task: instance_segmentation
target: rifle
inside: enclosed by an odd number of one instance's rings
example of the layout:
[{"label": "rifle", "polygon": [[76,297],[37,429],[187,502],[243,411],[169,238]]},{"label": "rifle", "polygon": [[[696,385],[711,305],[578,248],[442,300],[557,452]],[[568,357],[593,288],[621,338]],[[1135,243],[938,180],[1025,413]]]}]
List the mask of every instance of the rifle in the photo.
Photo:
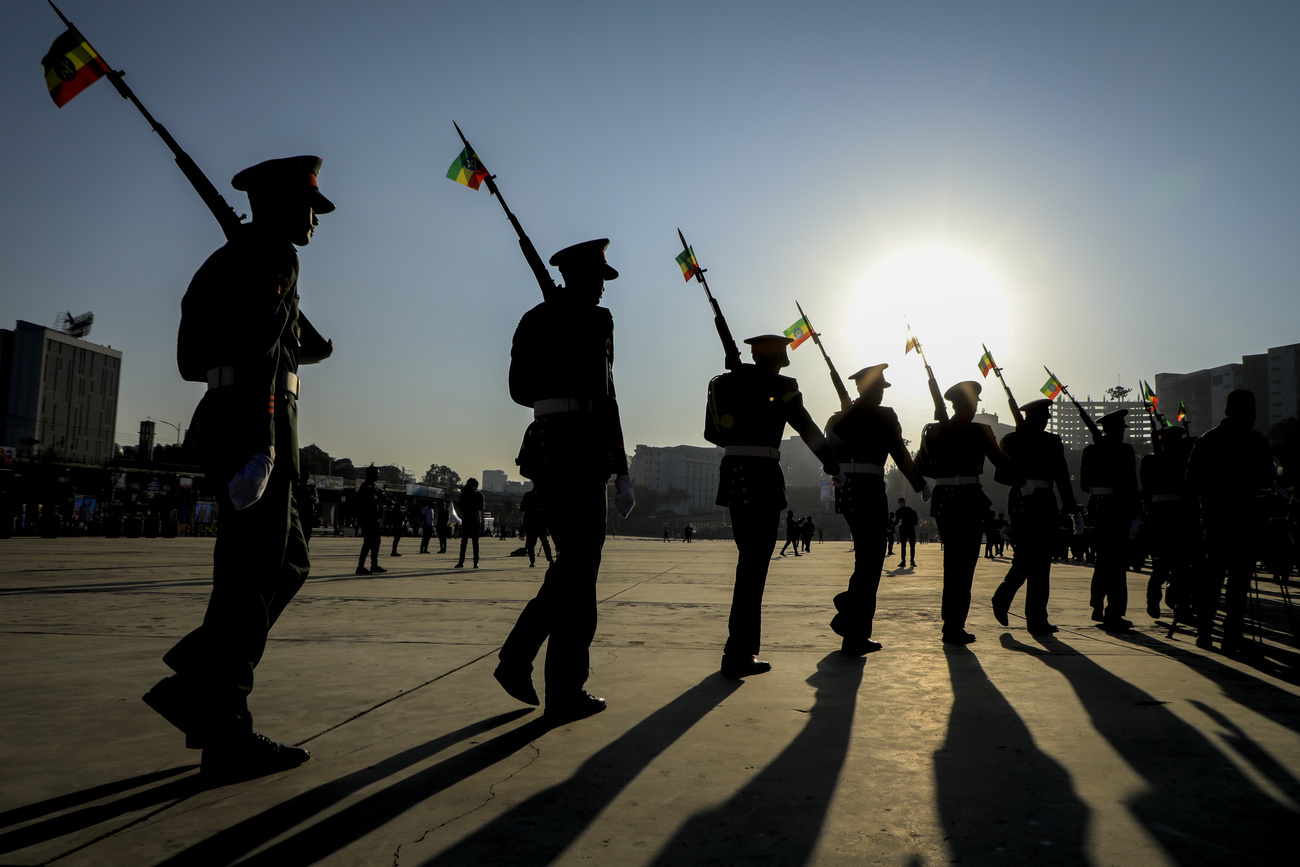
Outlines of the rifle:
[{"label": "rifle", "polygon": [[[704,288],[708,300],[714,312],[714,322],[719,337],[723,345],[724,353],[724,366],[729,371],[739,370],[742,364],[741,356],[733,336],[716,300],[709,289],[704,274],[706,269],[700,268],[697,262],[696,279]],[[690,258],[694,258],[693,249],[688,245],[680,228],[677,229],[684,250]]]},{"label": "rifle", "polygon": [[[164,126],[155,119],[123,80],[124,72],[112,69],[100,53],[100,58],[108,69],[106,76],[120,95],[134,104],[154,130],[162,139],[174,155],[177,165],[217,220],[228,240],[233,240],[244,217],[237,214],[193,160],[179,145]],[[46,0],[68,29],[77,33],[81,33],[51,0]]]},{"label": "rifle", "polygon": [[[502,197],[495,182],[495,176],[488,172],[485,178],[489,193],[497,198],[518,236],[521,250],[540,287],[545,301],[552,300],[559,288],[554,281],[525,231]],[[478,160],[480,166],[486,171],[486,167],[481,161],[457,124],[452,121],[469,155]]]},{"label": "rifle", "polygon": [[801,316],[807,324],[813,340],[820,350],[827,365],[833,385],[840,400],[842,409],[848,409],[852,404],[852,400],[841,378],[823,346],[818,334],[796,299],[796,306]]},{"label": "rifle", "polygon": [[[1061,385],[1061,391],[1071,400],[1089,431],[1092,437],[1094,443],[1099,442],[1102,438],[1102,433],[1083,407],[1074,398],[1066,386]],[[1060,384],[1060,381],[1049,369],[1044,366],[1050,377]]]},{"label": "rifle", "polygon": [[941,422],[949,421],[949,415],[946,403],[939,388],[932,370],[925,357],[922,345],[915,336],[909,336],[909,347],[914,346],[921,357],[927,373],[929,388],[935,408],[935,420]]},{"label": "rifle", "polygon": [[[1019,406],[1006,383],[1002,375],[1002,368],[994,364],[993,370],[1000,383],[1001,383],[1009,403],[1009,406],[1017,426],[1024,424],[1024,418]],[[991,359],[993,359],[987,348],[982,344],[985,354]]]}]

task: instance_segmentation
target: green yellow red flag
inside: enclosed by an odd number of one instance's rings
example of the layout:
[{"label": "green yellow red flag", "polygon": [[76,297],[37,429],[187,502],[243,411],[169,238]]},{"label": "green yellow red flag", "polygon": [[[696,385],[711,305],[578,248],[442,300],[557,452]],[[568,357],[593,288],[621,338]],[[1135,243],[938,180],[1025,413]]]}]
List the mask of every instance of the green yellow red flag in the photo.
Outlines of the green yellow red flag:
[{"label": "green yellow red flag", "polygon": [[1049,375],[1047,382],[1040,388],[1040,392],[1044,394],[1049,400],[1053,400],[1061,393],[1063,386],[1054,375]]},{"label": "green yellow red flag", "polygon": [[488,174],[476,154],[467,147],[457,156],[448,171],[446,177],[471,188],[477,190],[483,180],[487,178]]},{"label": "green yellow red flag", "polygon": [[700,268],[693,252],[693,248],[689,247],[685,250],[676,256],[676,261],[682,269],[684,279],[688,281],[700,272]]},{"label": "green yellow red flag", "polygon": [[987,378],[988,373],[996,367],[991,353],[986,349],[984,354],[981,357],[978,364],[982,377]]},{"label": "green yellow red flag", "polygon": [[1177,421],[1182,422],[1187,421],[1187,413],[1185,403],[1179,400],[1176,417]]},{"label": "green yellow red flag", "polygon": [[42,60],[47,87],[56,106],[61,107],[82,91],[109,72],[108,67],[86,40],[77,30],[70,28],[55,40],[46,56]]},{"label": "green yellow red flag", "polygon": [[796,348],[803,342],[812,336],[812,331],[809,327],[806,318],[802,317],[790,327],[784,330],[784,335],[793,341],[790,346],[792,350]]}]

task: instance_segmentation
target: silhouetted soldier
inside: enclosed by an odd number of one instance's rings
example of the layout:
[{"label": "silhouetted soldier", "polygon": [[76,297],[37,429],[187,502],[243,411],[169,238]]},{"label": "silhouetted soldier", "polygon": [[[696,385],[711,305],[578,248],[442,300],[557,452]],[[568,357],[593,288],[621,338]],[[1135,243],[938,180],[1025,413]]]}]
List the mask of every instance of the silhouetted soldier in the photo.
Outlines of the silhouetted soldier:
[{"label": "silhouetted soldier", "polygon": [[[771,664],[756,657],[760,647],[762,597],[780,523],[780,510],[787,505],[779,448],[786,424],[794,428],[822,462],[823,471],[843,482],[837,463],[826,440],[807,414],[796,380],[777,373],[789,364],[787,349],[791,339],[777,335],[763,335],[746,340],[755,364],[745,364],[710,381],[704,435],[706,440],[725,449],[716,504],[728,508],[739,555],[729,621],[729,633],[721,664],[722,675],[737,678],[769,671]],[[793,537],[797,555],[798,536]]]},{"label": "silhouetted soldier", "polygon": [[892,533],[884,475],[886,458],[891,457],[916,491],[930,492],[901,438],[901,427],[894,409],[881,405],[885,388],[891,387],[882,373],[888,364],[877,364],[852,374],[859,396],[848,409],[835,413],[826,424],[826,436],[845,476],[845,484],[835,490],[836,511],[844,515],[853,537],[854,567],[846,590],[833,598],[837,613],[831,621],[831,629],[843,638],[841,652],[855,656],[881,649],[881,644],[872,638],[876,599],[889,537]]},{"label": "silhouetted soldier", "polygon": [[484,495],[478,490],[479,484],[476,478],[469,478],[464,485],[458,502],[460,514],[462,518],[459,559],[453,568],[464,568],[467,545],[472,541],[472,550],[473,568],[479,568],[479,543],[484,505]]},{"label": "silhouetted soldier", "polygon": [[[359,562],[354,574],[363,575],[383,573],[388,571],[378,565],[378,554],[380,546],[382,507],[387,501],[386,495],[377,488],[378,467],[371,465],[365,468],[365,479],[352,497],[356,505],[357,520],[362,532],[363,544],[359,557]],[[372,564],[369,570],[364,566],[368,553]]]},{"label": "silhouetted soldier", "polygon": [[431,505],[426,502],[420,511],[421,521],[421,541],[419,553],[429,553],[429,543],[433,534],[436,516],[435,511]]},{"label": "silhouetted soldier", "polygon": [[898,506],[894,513],[897,523],[900,558],[899,569],[907,566],[910,546],[910,554],[911,566],[915,569],[915,549],[917,541],[917,529],[919,522],[919,516],[915,510],[905,504],[905,499],[900,497],[898,501]]},{"label": "silhouetted soldier", "polygon": [[801,520],[795,517],[793,510],[788,510],[785,520],[786,540],[778,556],[784,556],[787,547],[793,546],[794,553],[796,557],[801,556],[799,552],[799,545]]},{"label": "silhouetted soldier", "polygon": [[447,553],[447,543],[450,533],[450,526],[449,521],[450,515],[448,506],[446,500],[440,500],[438,504],[436,512],[436,531],[440,547],[438,553]]},{"label": "silhouetted soldier", "polygon": [[1197,543],[1196,527],[1197,513],[1186,489],[1186,467],[1194,442],[1183,427],[1171,426],[1159,430],[1155,453],[1144,457],[1140,463],[1141,497],[1144,503],[1144,529],[1150,541],[1152,568],[1147,587],[1147,614],[1156,620],[1162,616],[1160,601],[1162,589],[1167,582],[1166,601],[1175,609],[1177,621],[1192,623],[1195,603],[1194,554]]},{"label": "silhouetted soldier", "polygon": [[981,388],[978,382],[966,381],[952,386],[943,396],[953,404],[953,418],[929,425],[925,430],[917,461],[921,473],[935,481],[930,513],[936,521],[943,544],[942,640],[947,643],[968,644],[976,637],[964,629],[969,610],[974,570],[980,555],[982,528],[990,503],[979,482],[987,458],[1008,482],[1019,485],[1024,481],[1000,450],[989,426],[973,422]]},{"label": "silhouetted soldier", "polygon": [[1025,611],[1026,627],[1031,634],[1044,635],[1059,631],[1049,622],[1047,609],[1050,593],[1050,573],[1061,511],[1057,504],[1057,492],[1065,513],[1073,514],[1078,511],[1061,438],[1045,430],[1050,418],[1052,400],[1040,399],[1021,406],[1024,421],[1002,439],[1001,447],[1017,473],[1026,479],[1022,487],[1010,489],[1008,509],[1014,534],[1013,564],[993,595],[992,604],[994,616],[1001,625],[1009,626],[1008,613],[1017,590],[1026,583]]},{"label": "silhouetted soldier", "polygon": [[320,215],[335,209],[316,187],[321,159],[305,156],[262,162],[235,175],[232,186],[248,193],[254,218],[199,268],[184,297],[177,351],[178,365],[185,380],[206,382],[209,387],[190,424],[190,438],[217,493],[222,527],[214,549],[213,590],[202,625],[179,641],[163,658],[176,674],[160,682],[144,698],[147,703],[187,735],[187,746],[203,749],[203,775],[231,780],[296,766],[310,757],[306,750],[273,742],[253,729],[247,700],[269,631],[308,575],[309,561],[305,533],[293,492],[299,476],[297,430],[298,366],[328,358],[333,348],[299,313],[298,259],[295,247],[308,244]]},{"label": "silhouetted soldier", "polygon": [[1103,432],[1102,439],[1085,447],[1081,458],[1080,488],[1089,493],[1087,510],[1091,527],[1091,543],[1096,557],[1090,592],[1093,620],[1102,623],[1107,630],[1124,631],[1134,624],[1125,618],[1127,606],[1127,550],[1133,522],[1137,517],[1140,505],[1137,490],[1136,459],[1133,447],[1124,440],[1127,409],[1119,409],[1102,417],[1097,421]]},{"label": "silhouetted soldier", "polygon": [[547,535],[547,520],[535,490],[530,490],[523,495],[520,503],[526,540],[525,546],[531,567],[535,567],[535,548],[539,539],[548,565],[554,560]]},{"label": "silhouetted soldier", "polygon": [[605,282],[619,276],[605,261],[606,238],[562,249],[549,260],[564,276],[565,287],[524,315],[514,333],[509,380],[512,400],[533,409],[535,419],[526,431],[517,461],[522,475],[531,479],[549,521],[556,554],[537,595],[524,609],[501,650],[495,676],[510,695],[531,705],[539,702],[531,680],[532,664],[543,641],[550,637],[545,668],[547,715],[554,718],[577,718],[604,710],[606,701],[583,690],[589,671],[589,646],[597,626],[596,586],[607,519],[606,492],[609,475],[616,475],[616,508],[626,517],[634,502],[613,378],[613,319],[609,310],[599,306]]},{"label": "silhouetted soldier", "polygon": [[1275,480],[1271,450],[1264,436],[1252,428],[1256,418],[1255,396],[1250,391],[1238,389],[1228,394],[1223,422],[1197,439],[1187,465],[1187,487],[1198,499],[1205,554],[1198,611],[1198,647],[1211,648],[1213,626],[1226,572],[1227,582],[1222,647],[1224,654],[1236,655],[1244,651],[1243,623],[1246,600],[1260,549],[1265,511],[1261,495]]}]

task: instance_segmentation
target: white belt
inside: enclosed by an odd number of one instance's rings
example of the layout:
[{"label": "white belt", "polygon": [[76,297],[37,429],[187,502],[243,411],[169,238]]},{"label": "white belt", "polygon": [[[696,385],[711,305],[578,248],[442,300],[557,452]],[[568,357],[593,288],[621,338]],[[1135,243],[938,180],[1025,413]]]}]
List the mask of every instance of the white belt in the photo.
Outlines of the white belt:
[{"label": "white belt", "polygon": [[535,401],[533,406],[534,412],[534,419],[549,415],[572,412],[584,412],[593,410],[593,403],[591,399],[562,397],[543,399]]},{"label": "white belt", "polygon": [[1112,487],[1093,487],[1088,491],[1092,495],[1113,495],[1117,491]]},{"label": "white belt", "polygon": [[971,485],[979,485],[980,481],[979,476],[955,476],[951,477],[938,477],[934,480],[936,486],[948,485],[952,486]]},{"label": "white belt", "polygon": [[1180,495],[1174,494],[1154,494],[1151,499],[1152,503],[1159,502],[1179,502],[1181,499]]},{"label": "white belt", "polygon": [[734,456],[757,457],[770,458],[776,460],[780,460],[780,449],[757,446],[735,445],[729,445],[725,447],[724,455],[729,457]]},{"label": "white belt", "polygon": [[[225,365],[212,368],[207,371],[208,391],[236,383],[236,376],[234,366]],[[275,386],[277,392],[286,391],[296,398],[300,395],[300,379],[296,374],[288,371],[281,371],[277,374]]]},{"label": "white belt", "polygon": [[1022,493],[1027,495],[1039,490],[1046,490],[1050,491],[1051,487],[1051,482],[1046,480],[1034,479],[1027,479],[1021,489]]},{"label": "white belt", "polygon": [[884,466],[868,463],[850,463],[840,462],[841,471],[846,474],[855,473],[868,474],[880,476],[884,475]]}]

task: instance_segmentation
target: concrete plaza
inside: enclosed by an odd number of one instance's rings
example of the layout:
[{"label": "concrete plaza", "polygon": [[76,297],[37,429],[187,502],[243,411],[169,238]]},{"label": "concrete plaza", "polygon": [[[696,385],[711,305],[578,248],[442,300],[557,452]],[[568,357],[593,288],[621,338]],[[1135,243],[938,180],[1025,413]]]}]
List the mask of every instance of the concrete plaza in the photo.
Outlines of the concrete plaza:
[{"label": "concrete plaza", "polygon": [[403,540],[401,558],[381,557],[387,575],[353,576],[360,539],[314,539],[312,576],[274,631],[251,702],[258,730],[312,750],[312,760],[296,770],[215,789],[201,785],[195,751],[139,697],[166,673],[161,654],[202,618],[209,584],[211,539],[0,539],[0,865],[570,865],[1100,865],[1295,864],[1300,795],[1300,660],[1276,584],[1261,583],[1260,657],[1251,665],[1196,648],[1187,629],[1173,635],[1143,613],[1145,574],[1129,574],[1131,633],[1106,634],[1088,619],[1089,568],[1058,564],[1054,569],[1052,639],[1028,636],[1016,600],[1010,629],[997,626],[987,602],[1010,562],[980,559],[970,623],[978,642],[962,649],[939,643],[940,548],[920,546],[915,570],[886,566],[875,633],[886,649],[865,658],[845,658],[828,626],[832,597],[847,581],[852,559],[848,543],[814,544],[810,555],[774,559],[766,593],[764,654],[775,670],[739,683],[717,674],[736,557],[731,543],[612,539],[606,544],[589,689],[610,701],[606,713],[557,727],[506,696],[490,676],[500,644],[544,572],[508,555],[518,540],[483,540],[483,568],[452,570],[452,555],[418,555],[415,540]]}]

